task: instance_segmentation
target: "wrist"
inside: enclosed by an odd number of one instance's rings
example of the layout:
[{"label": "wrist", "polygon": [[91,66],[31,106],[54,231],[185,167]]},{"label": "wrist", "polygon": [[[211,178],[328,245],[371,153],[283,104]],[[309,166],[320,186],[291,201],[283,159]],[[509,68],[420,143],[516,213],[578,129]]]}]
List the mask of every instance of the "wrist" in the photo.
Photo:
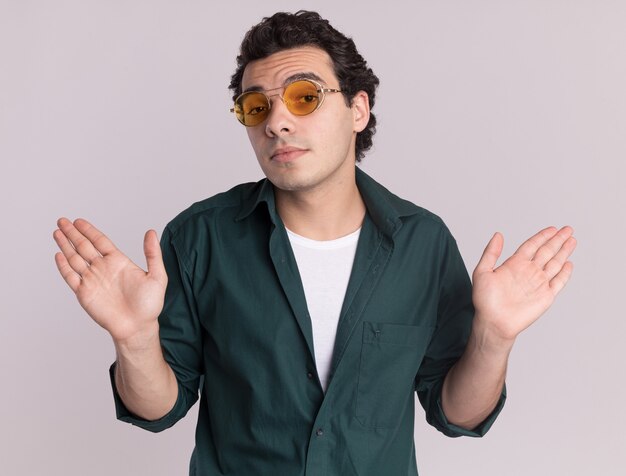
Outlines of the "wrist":
[{"label": "wrist", "polygon": [[156,320],[155,322],[122,338],[113,337],[114,345],[118,356],[125,356],[134,355],[142,353],[154,351],[156,348],[160,349],[159,328],[158,322]]},{"label": "wrist", "polygon": [[496,326],[492,325],[489,320],[477,313],[472,323],[469,345],[473,345],[480,351],[484,353],[494,353],[508,355],[510,352],[515,342],[515,336],[508,335]]}]

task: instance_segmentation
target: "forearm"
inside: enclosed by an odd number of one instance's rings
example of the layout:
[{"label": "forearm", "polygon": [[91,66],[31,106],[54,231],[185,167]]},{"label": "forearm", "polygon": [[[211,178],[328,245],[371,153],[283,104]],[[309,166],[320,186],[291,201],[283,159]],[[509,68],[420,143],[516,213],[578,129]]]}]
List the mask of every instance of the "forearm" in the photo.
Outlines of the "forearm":
[{"label": "forearm", "polygon": [[129,411],[145,420],[156,420],[164,416],[173,408],[178,396],[178,388],[176,378],[171,368],[164,359],[160,344],[157,326],[152,332],[145,336],[124,342],[114,341],[117,356],[115,370],[115,384],[120,397]]},{"label": "forearm", "polygon": [[466,349],[460,360],[451,368],[445,379],[442,392],[442,408],[449,422],[469,430],[473,429],[486,419],[495,408],[499,400],[505,381],[508,358],[514,342],[495,339],[488,331],[475,324],[472,329]]}]

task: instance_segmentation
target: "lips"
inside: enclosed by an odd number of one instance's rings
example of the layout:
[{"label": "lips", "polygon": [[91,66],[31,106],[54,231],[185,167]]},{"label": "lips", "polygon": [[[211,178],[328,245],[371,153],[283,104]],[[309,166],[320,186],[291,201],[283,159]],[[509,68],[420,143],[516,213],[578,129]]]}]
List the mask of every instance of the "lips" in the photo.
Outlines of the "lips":
[{"label": "lips", "polygon": [[295,147],[283,147],[275,150],[271,155],[270,160],[277,162],[289,162],[296,159],[308,151],[306,149],[302,149]]}]

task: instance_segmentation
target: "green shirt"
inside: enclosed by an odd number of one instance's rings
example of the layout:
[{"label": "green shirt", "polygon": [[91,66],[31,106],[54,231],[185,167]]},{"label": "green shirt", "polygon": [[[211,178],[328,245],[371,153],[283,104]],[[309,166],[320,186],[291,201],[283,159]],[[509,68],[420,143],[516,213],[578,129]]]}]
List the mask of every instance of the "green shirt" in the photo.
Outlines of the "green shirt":
[{"label": "green shirt", "polygon": [[496,410],[472,432],[448,423],[439,403],[444,376],[464,351],[473,316],[470,281],[453,237],[439,217],[407,201],[398,198],[357,168],[356,180],[367,209],[337,329],[329,384],[325,394],[316,373],[311,322],[299,273],[284,226],[275,208],[273,187],[268,180],[242,185],[191,206],[169,223],[163,233],[161,244],[169,281],[160,321],[160,336],[164,354],[178,380],[178,399],[173,409],[158,421],[145,421],[130,414],[114,391],[118,418],[151,431],[165,430],[185,415],[201,394],[195,446],[190,465],[190,474],[196,476],[404,476],[417,474],[414,441],[414,391],[425,409],[427,421],[448,436],[481,436],[488,430],[504,404],[504,391]]}]

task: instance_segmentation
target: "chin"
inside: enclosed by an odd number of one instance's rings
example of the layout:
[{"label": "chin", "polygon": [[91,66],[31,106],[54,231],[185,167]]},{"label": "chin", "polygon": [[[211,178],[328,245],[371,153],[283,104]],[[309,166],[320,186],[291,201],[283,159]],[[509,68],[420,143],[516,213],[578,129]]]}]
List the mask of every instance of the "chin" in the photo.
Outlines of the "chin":
[{"label": "chin", "polygon": [[270,178],[270,182],[277,188],[283,191],[295,192],[296,191],[303,191],[312,188],[312,186],[308,184],[301,183],[300,181],[273,180]]},{"label": "chin", "polygon": [[319,183],[311,177],[307,179],[302,177],[276,177],[268,176],[268,178],[273,185],[277,188],[284,191],[294,192],[299,191],[305,191],[313,188]]},{"label": "chin", "polygon": [[311,182],[315,182],[314,177],[311,176],[305,177],[302,171],[297,171],[293,169],[289,170],[289,168],[281,168],[281,170],[277,170],[270,168],[263,168],[263,171],[268,180],[278,189],[286,191],[296,191],[309,188],[312,184]]}]

